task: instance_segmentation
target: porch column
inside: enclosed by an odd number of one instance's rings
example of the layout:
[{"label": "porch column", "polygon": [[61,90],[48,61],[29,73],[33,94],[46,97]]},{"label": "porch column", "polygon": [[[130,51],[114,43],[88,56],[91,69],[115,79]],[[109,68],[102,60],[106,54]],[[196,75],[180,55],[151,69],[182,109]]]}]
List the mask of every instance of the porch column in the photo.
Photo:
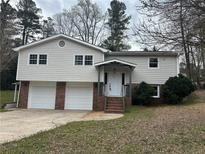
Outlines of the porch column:
[{"label": "porch column", "polygon": [[99,97],[100,95],[100,74],[101,68],[100,70],[101,66],[99,66],[98,69],[98,90],[97,93]]},{"label": "porch column", "polygon": [[129,95],[131,98],[132,94],[132,74],[133,68],[132,67],[128,67],[130,68],[129,77]]}]

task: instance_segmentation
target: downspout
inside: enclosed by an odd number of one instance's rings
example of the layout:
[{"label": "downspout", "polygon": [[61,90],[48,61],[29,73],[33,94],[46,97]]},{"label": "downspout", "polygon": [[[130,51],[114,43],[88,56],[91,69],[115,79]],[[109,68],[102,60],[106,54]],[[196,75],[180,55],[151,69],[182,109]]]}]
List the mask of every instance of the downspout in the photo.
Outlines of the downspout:
[{"label": "downspout", "polygon": [[15,84],[15,88],[14,95],[13,102],[16,102],[17,89],[17,85],[18,87],[17,83],[13,83]]},{"label": "downspout", "polygon": [[131,87],[132,83],[132,71],[133,71],[132,67],[130,67],[130,71],[129,80],[129,94],[130,92],[129,96],[132,97],[132,85]]},{"label": "downspout", "polygon": [[179,59],[179,55],[177,55],[177,77],[180,73],[180,66]]},{"label": "downspout", "polygon": [[97,94],[98,92],[98,96],[100,96],[100,74],[101,68],[100,70],[101,67],[99,65],[98,70],[98,88],[97,86],[98,90]]}]

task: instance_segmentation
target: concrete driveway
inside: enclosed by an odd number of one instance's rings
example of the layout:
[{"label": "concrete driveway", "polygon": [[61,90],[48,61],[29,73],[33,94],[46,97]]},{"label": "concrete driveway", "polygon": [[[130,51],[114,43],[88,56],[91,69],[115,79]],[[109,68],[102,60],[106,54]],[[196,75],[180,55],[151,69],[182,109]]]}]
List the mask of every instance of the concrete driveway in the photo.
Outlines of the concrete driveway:
[{"label": "concrete driveway", "polygon": [[14,111],[2,112],[0,112],[0,144],[3,143],[10,141],[21,139],[21,138],[29,136],[38,132],[48,130],[67,123],[69,122],[82,120],[89,112],[84,111],[80,111],[52,110],[22,110],[18,109]]},{"label": "concrete driveway", "polygon": [[55,128],[61,125],[67,124],[68,122],[77,121],[101,120],[107,120],[119,118],[123,116],[123,114],[115,114],[100,112],[77,111],[59,110],[47,110],[27,109],[25,110],[21,109],[17,109],[13,111],[4,112],[0,112],[0,144],[11,141],[18,140],[25,137],[38,133],[38,132],[47,130]]}]

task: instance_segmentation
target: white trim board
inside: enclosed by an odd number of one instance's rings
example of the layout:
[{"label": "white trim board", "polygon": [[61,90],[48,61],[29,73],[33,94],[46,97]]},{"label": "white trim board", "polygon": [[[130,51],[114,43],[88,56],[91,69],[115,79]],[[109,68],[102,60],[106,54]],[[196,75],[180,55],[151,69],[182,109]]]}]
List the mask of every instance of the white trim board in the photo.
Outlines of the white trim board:
[{"label": "white trim board", "polygon": [[110,52],[110,50],[105,49],[89,43],[83,41],[75,38],[73,38],[69,36],[62,34],[57,34],[59,35],[52,36],[38,41],[28,44],[18,47],[12,49],[15,51],[21,51],[22,49],[29,48],[42,43],[47,42],[51,40],[53,40],[61,37],[66,39],[71,40],[80,44],[93,48],[99,50],[104,53],[106,52]]},{"label": "white trim board", "polygon": [[112,59],[112,60],[105,61],[97,63],[95,63],[95,66],[98,66],[110,63],[115,62],[120,63],[126,65],[133,66],[131,67],[136,67],[136,64],[134,64],[120,60],[116,59]]}]

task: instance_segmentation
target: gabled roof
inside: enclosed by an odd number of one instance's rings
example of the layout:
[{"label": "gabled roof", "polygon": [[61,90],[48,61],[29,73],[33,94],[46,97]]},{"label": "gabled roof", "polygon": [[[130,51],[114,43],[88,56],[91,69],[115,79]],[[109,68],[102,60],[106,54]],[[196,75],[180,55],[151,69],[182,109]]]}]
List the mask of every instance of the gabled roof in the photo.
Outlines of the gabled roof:
[{"label": "gabled roof", "polygon": [[123,60],[116,59],[112,59],[110,60],[104,61],[96,63],[95,62],[95,66],[100,66],[112,63],[118,63],[129,66],[134,67],[136,67],[136,64],[131,63]]},{"label": "gabled roof", "polygon": [[20,51],[20,50],[32,47],[42,43],[49,42],[51,40],[57,39],[58,38],[62,38],[70,40],[83,45],[99,50],[104,53],[110,51],[108,50],[95,45],[91,44],[75,38],[73,38],[69,36],[62,34],[58,34],[38,41],[33,42],[29,44],[24,45],[19,47],[14,48],[14,51]]},{"label": "gabled roof", "polygon": [[139,51],[117,51],[115,52],[109,52],[105,54],[108,56],[179,56],[180,54],[180,52],[170,51],[159,51],[153,52],[149,51],[151,52]]}]

